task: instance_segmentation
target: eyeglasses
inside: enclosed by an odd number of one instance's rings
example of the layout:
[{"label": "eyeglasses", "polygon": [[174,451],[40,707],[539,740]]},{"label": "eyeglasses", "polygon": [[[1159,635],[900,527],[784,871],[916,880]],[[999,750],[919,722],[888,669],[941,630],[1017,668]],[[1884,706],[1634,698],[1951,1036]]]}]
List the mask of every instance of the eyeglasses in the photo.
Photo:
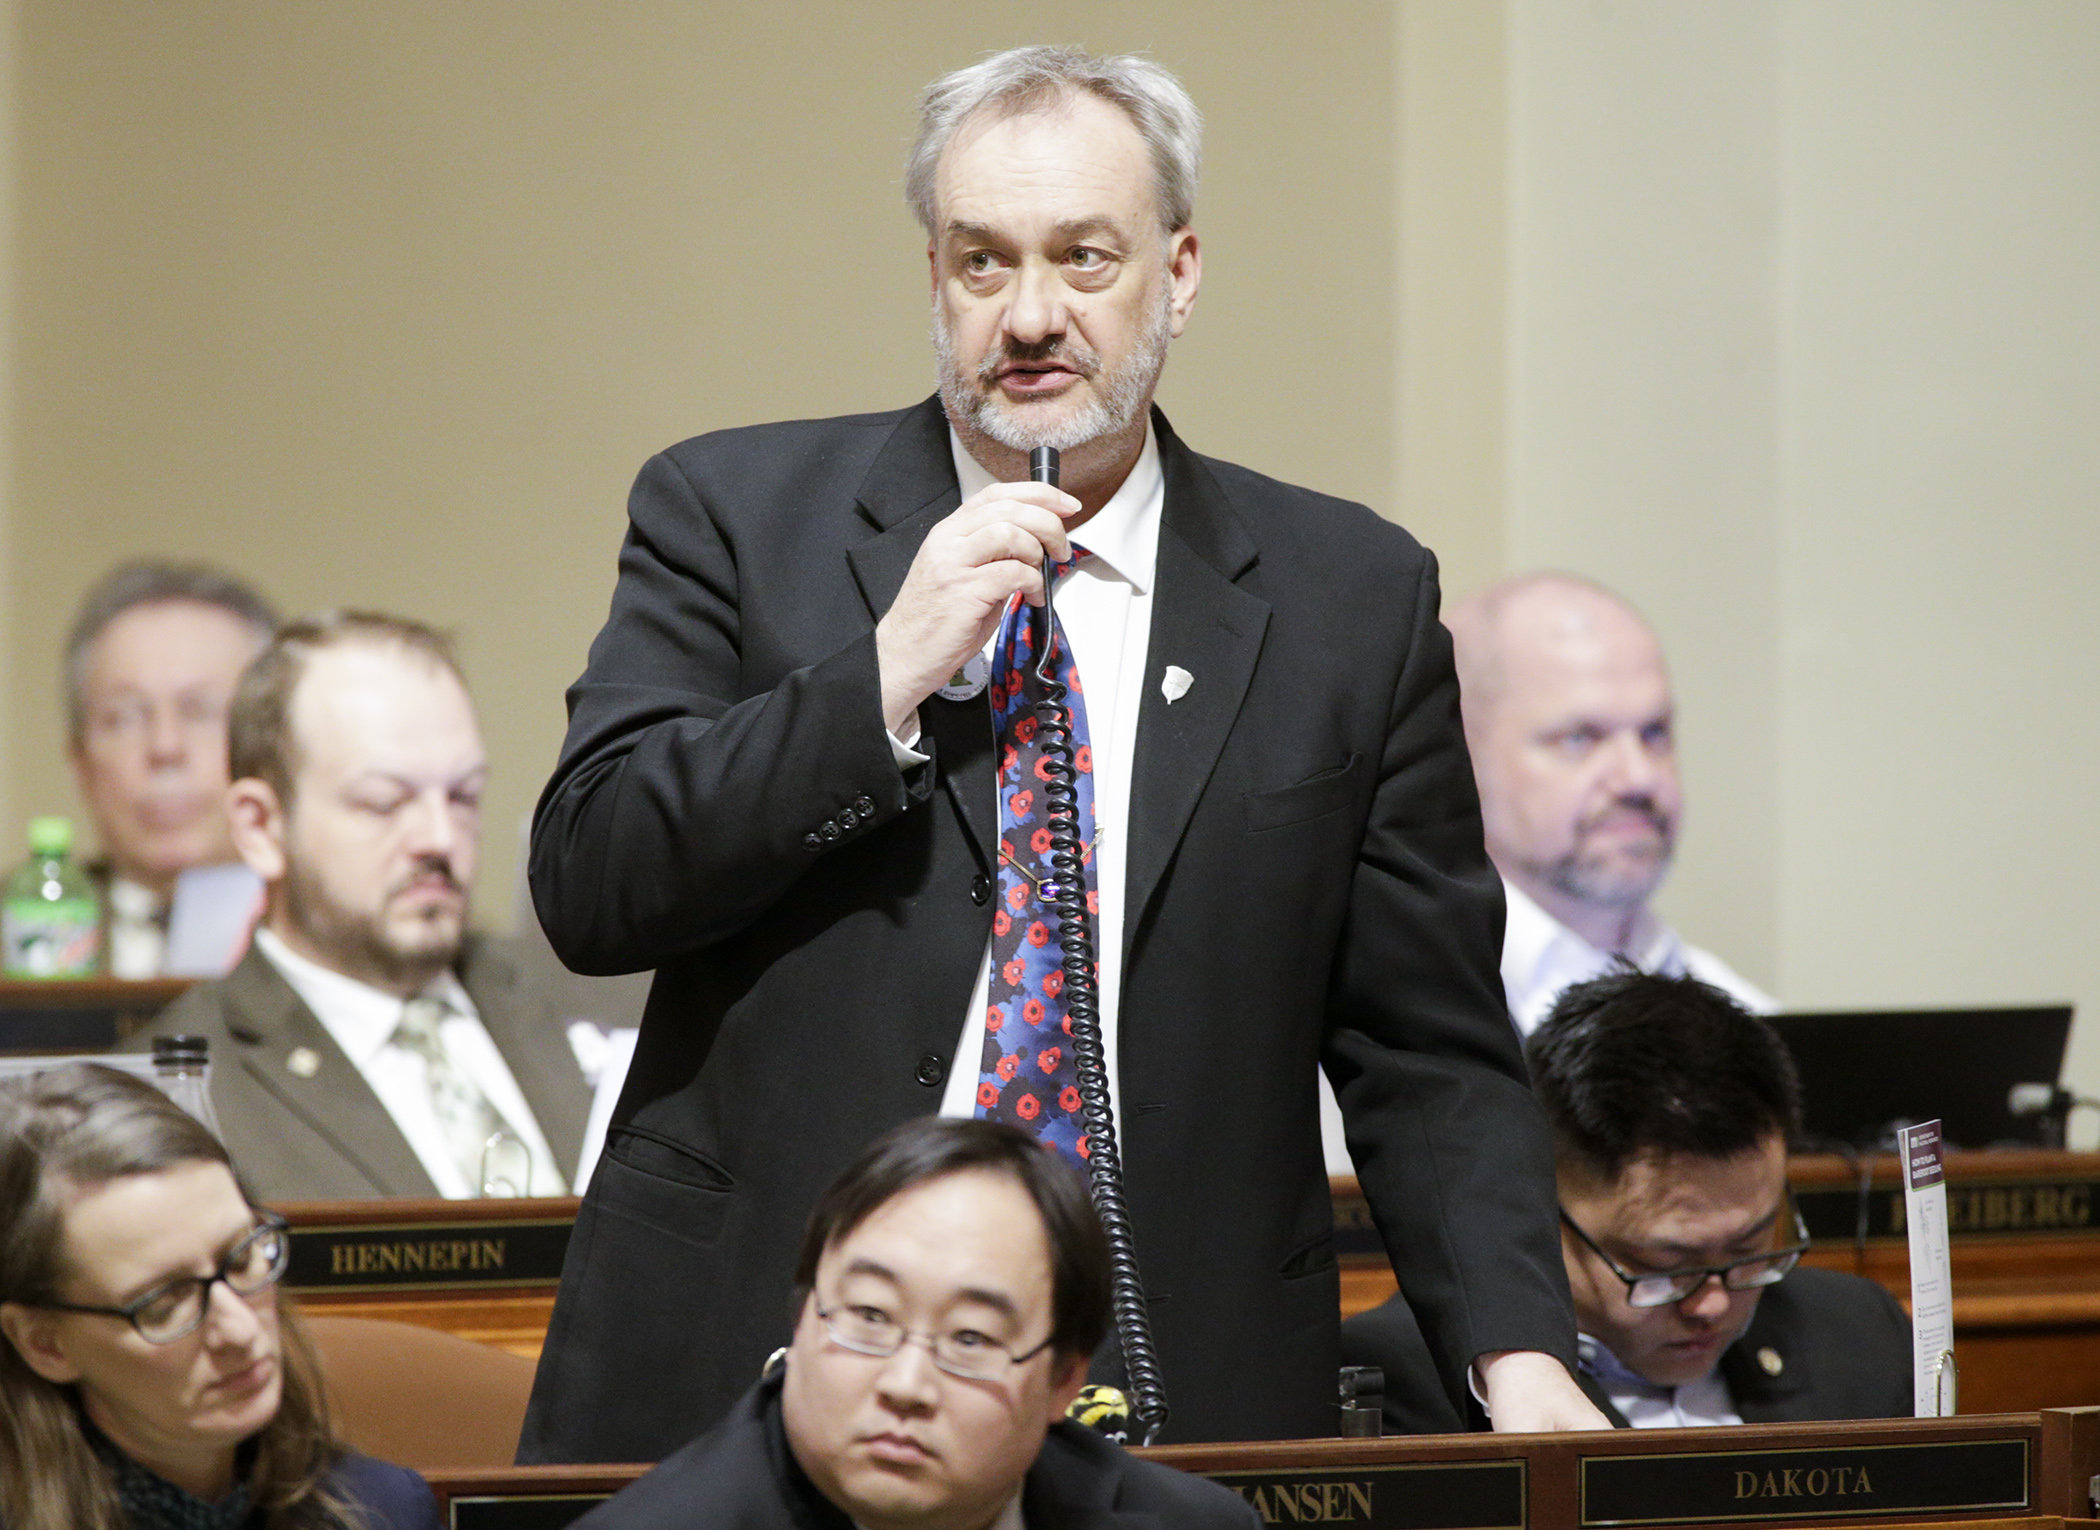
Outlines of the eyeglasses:
[{"label": "eyeglasses", "polygon": [[1698,1266],[1647,1274],[1633,1274],[1617,1263],[1562,1209],[1560,1219],[1626,1286],[1628,1305],[1638,1309],[1656,1308],[1684,1301],[1703,1288],[1709,1278],[1718,1277],[1725,1288],[1732,1291],[1752,1290],[1776,1284],[1794,1269],[1810,1244],[1808,1231],[1789,1190],[1788,1205],[1792,1213],[1796,1242],[1790,1246],[1713,1266]]},{"label": "eyeglasses", "polygon": [[213,733],[225,729],[229,707],[224,701],[189,692],[164,702],[142,697],[129,697],[90,708],[84,728],[89,744],[129,744],[150,734],[166,719],[171,719],[178,730],[189,735]]},{"label": "eyeglasses", "polygon": [[231,1245],[209,1277],[182,1277],[165,1282],[122,1306],[96,1306],[51,1302],[33,1304],[51,1310],[126,1318],[142,1338],[153,1344],[170,1344],[198,1329],[208,1309],[211,1285],[223,1281],[234,1293],[248,1298],[278,1283],[289,1263],[290,1245],[286,1222],[266,1213],[261,1224]]},{"label": "eyeglasses", "polygon": [[894,1355],[907,1340],[925,1345],[938,1368],[959,1378],[978,1380],[1003,1380],[1011,1368],[1034,1357],[1050,1346],[1050,1338],[1022,1353],[1016,1354],[1006,1344],[981,1332],[966,1328],[931,1336],[913,1334],[880,1308],[856,1304],[816,1310],[834,1343],[852,1352],[884,1358]]}]

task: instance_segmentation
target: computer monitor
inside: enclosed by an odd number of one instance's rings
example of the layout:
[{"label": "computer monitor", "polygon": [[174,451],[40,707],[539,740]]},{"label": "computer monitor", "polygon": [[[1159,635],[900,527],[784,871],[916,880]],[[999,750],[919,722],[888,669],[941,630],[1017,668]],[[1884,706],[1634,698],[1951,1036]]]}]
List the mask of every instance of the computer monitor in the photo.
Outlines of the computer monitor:
[{"label": "computer monitor", "polygon": [[1769,1017],[1793,1053],[1804,1092],[1803,1147],[1835,1143],[1867,1148],[1886,1138],[1892,1124],[1940,1119],[1949,1146],[1980,1148],[2002,1143],[2041,1145],[2045,1140],[2042,1116],[2014,1116],[2008,1100],[2013,1085],[2024,1083],[2057,1084],[2072,1018],[2071,1005],[2014,1008],[1907,1010],[1779,1014]]}]

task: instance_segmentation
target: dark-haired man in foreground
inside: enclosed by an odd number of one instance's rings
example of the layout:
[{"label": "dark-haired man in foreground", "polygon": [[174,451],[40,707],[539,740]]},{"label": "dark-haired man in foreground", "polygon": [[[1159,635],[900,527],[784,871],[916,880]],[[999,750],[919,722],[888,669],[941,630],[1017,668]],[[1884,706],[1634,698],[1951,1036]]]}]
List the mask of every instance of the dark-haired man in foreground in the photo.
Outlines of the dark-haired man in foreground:
[{"label": "dark-haired man in foreground", "polygon": [[[1789,1053],[1774,1030],[1716,988],[1691,978],[1620,972],[1568,988],[1526,1047],[1534,1084],[1553,1131],[1565,1262],[1578,1315],[1581,1386],[1618,1426],[1653,1427],[1902,1416],[1912,1412],[1910,1325],[1893,1298],[1872,1280],[1797,1265],[1808,1239],[1786,1182],[1787,1140],[1798,1125],[1800,1090]],[[1437,1418],[1441,1395],[1406,1378],[1424,1375],[1427,1361],[1405,1308],[1396,1301],[1343,1324],[1346,1361],[1386,1366],[1394,1422],[1410,1428],[1463,1427],[1455,1416]]]},{"label": "dark-haired man in foreground", "polygon": [[1107,1245],[1079,1175],[1012,1126],[973,1120],[917,1119],[879,1138],[820,1199],[806,1230],[796,1269],[799,1314],[791,1347],[721,1423],[582,1521],[589,1530],[698,1524],[845,1530],[1006,1530],[1123,1525],[1253,1526],[1254,1511],[1219,1486],[1131,1457],[1082,1426],[1062,1421],[1110,1319]]}]

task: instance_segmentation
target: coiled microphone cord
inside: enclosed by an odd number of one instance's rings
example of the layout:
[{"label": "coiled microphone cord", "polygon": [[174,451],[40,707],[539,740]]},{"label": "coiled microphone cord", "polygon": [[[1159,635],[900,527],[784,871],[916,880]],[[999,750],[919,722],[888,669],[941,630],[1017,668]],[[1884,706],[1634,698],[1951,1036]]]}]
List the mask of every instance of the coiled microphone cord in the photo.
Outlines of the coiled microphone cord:
[{"label": "coiled microphone cord", "polygon": [[[1035,704],[1045,777],[1044,796],[1054,887],[1042,891],[1057,912],[1066,1008],[1087,1138],[1090,1194],[1103,1227],[1110,1258],[1112,1308],[1140,1444],[1152,1445],[1170,1417],[1127,1208],[1099,1015],[1096,941],[1086,898],[1085,848],[1080,832],[1072,726],[1065,688],[1055,677],[1052,655],[1051,563],[1046,562],[1035,672],[1045,696]],[[1034,448],[1029,462],[1032,480],[1057,485],[1059,453],[1053,448]]]}]

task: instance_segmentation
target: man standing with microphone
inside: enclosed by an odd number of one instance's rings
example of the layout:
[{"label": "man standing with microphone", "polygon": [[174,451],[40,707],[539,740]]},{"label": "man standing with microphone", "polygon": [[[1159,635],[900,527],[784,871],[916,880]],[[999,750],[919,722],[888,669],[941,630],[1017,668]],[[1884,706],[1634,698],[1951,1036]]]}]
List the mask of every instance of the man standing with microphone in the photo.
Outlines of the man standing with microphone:
[{"label": "man standing with microphone", "polygon": [[[1137,1257],[1174,1415],[1168,1441],[1331,1433],[1339,1288],[1314,1101],[1319,1067],[1335,1081],[1366,1191],[1450,1390],[1481,1389],[1500,1428],[1594,1427],[1602,1421],[1568,1376],[1574,1333],[1553,1218],[1551,1155],[1495,979],[1502,898],[1485,854],[1430,555],[1371,512],[1192,453],[1150,405],[1170,342],[1189,322],[1202,269],[1191,217],[1201,125],[1179,82],[1149,61],[1035,47],[997,55],[928,88],[906,190],[927,232],[940,394],[902,412],[757,427],[688,441],[651,461],[636,482],[614,609],[570,698],[570,734],[535,821],[531,875],[542,924],[579,971],[658,970],[632,1068],[575,1234],[520,1453],[524,1460],[645,1459],[670,1451],[724,1412],[782,1336],[801,1209],[875,1134],[915,1114],[990,1115],[1085,1163],[1093,1154],[1064,1026],[1070,1007],[1060,954],[1039,696],[1058,685],[1070,704],[1076,825],[1098,946],[1100,1025]],[[1038,677],[1031,616],[1055,577],[1055,664]],[[1060,451],[1062,487],[1026,481],[1031,448]]]}]

